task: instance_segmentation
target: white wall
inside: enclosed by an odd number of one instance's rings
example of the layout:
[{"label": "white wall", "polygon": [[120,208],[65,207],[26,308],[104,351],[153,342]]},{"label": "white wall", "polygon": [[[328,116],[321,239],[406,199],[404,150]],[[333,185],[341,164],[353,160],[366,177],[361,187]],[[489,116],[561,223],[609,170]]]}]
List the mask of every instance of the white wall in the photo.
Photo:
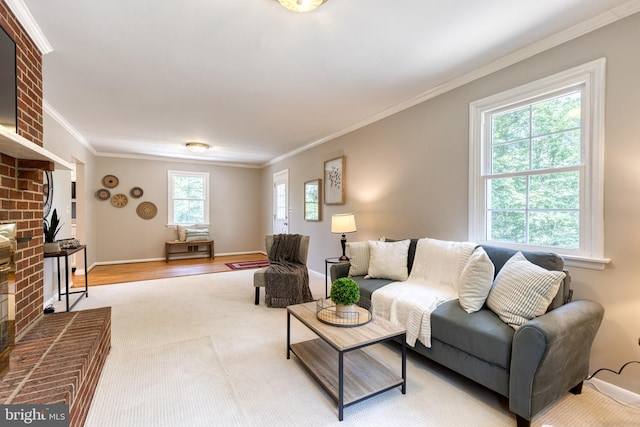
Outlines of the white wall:
[{"label": "white wall", "polygon": [[[84,181],[88,180],[92,181],[95,168],[94,155],[45,111],[43,116],[44,130],[44,148],[71,163],[76,163],[80,167]],[[71,232],[71,171],[57,170],[53,172],[54,193],[51,212],[55,208],[61,220],[62,227],[56,238],[61,239],[72,237]],[[77,221],[78,226],[81,231],[78,236],[81,243],[87,245],[87,260],[90,267],[96,259],[94,249],[96,245],[95,230],[95,212],[91,203],[86,203],[90,196],[86,190],[86,186],[82,180],[77,188],[77,198],[82,207],[78,212]],[[44,265],[44,304],[48,302],[57,295],[57,264],[54,259],[46,259]],[[83,258],[79,255],[76,259],[76,267],[82,272],[85,268]],[[63,269],[60,277],[65,277]],[[60,265],[64,268],[63,258]]]}]

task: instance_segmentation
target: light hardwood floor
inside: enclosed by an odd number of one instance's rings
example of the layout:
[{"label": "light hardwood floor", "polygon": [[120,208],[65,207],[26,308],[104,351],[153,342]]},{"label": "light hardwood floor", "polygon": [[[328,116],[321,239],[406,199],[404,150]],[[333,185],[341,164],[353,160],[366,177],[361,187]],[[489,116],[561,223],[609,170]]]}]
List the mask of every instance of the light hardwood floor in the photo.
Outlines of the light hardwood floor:
[{"label": "light hardwood floor", "polygon": [[[168,262],[162,261],[157,261],[104,265],[98,265],[89,271],[88,280],[89,286],[101,285],[181,276],[231,271],[225,264],[235,262],[262,260],[267,258],[262,253],[225,256],[215,256],[213,260],[207,258],[173,259]],[[78,276],[78,280],[74,280],[75,287],[84,285],[84,276]]]}]

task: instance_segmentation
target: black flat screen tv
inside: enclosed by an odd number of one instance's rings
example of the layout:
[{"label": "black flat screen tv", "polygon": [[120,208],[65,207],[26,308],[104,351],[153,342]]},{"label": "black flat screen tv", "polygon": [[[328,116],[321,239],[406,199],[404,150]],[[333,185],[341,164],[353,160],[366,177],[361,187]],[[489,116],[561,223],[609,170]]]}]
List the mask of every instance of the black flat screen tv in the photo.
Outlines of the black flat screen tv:
[{"label": "black flat screen tv", "polygon": [[0,28],[0,125],[13,132],[17,132],[17,91],[16,68],[16,45],[14,41],[1,26]]}]

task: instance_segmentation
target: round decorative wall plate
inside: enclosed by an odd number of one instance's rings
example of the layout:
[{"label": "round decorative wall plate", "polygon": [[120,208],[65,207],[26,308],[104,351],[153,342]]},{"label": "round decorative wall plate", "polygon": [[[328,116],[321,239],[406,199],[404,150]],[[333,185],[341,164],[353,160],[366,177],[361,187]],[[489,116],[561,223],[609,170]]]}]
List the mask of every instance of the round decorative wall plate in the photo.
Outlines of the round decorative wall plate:
[{"label": "round decorative wall plate", "polygon": [[110,194],[109,190],[105,189],[101,189],[96,192],[96,195],[99,199],[104,201],[105,200],[109,199],[111,195]]},{"label": "round decorative wall plate", "polygon": [[151,202],[143,202],[138,205],[136,210],[137,214],[143,219],[147,220],[151,219],[156,216],[157,212],[157,208],[155,204]]},{"label": "round decorative wall plate", "polygon": [[111,197],[111,204],[116,207],[120,208],[126,206],[127,202],[128,204],[128,199],[126,195],[122,194],[117,194]]},{"label": "round decorative wall plate", "polygon": [[108,188],[112,188],[116,187],[119,183],[119,181],[117,177],[113,175],[105,175],[102,180],[103,185]]},{"label": "round decorative wall plate", "polygon": [[143,194],[143,190],[139,187],[135,187],[130,190],[130,195],[134,198],[140,198]]}]

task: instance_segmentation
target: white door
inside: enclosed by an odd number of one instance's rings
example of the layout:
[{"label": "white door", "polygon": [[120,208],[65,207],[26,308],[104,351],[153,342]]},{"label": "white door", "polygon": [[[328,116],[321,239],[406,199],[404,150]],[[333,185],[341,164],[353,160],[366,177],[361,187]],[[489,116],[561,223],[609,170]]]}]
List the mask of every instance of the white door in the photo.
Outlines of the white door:
[{"label": "white door", "polygon": [[274,174],[273,179],[273,234],[287,234],[289,230],[288,224],[289,204],[288,192],[289,170],[284,170]]}]

